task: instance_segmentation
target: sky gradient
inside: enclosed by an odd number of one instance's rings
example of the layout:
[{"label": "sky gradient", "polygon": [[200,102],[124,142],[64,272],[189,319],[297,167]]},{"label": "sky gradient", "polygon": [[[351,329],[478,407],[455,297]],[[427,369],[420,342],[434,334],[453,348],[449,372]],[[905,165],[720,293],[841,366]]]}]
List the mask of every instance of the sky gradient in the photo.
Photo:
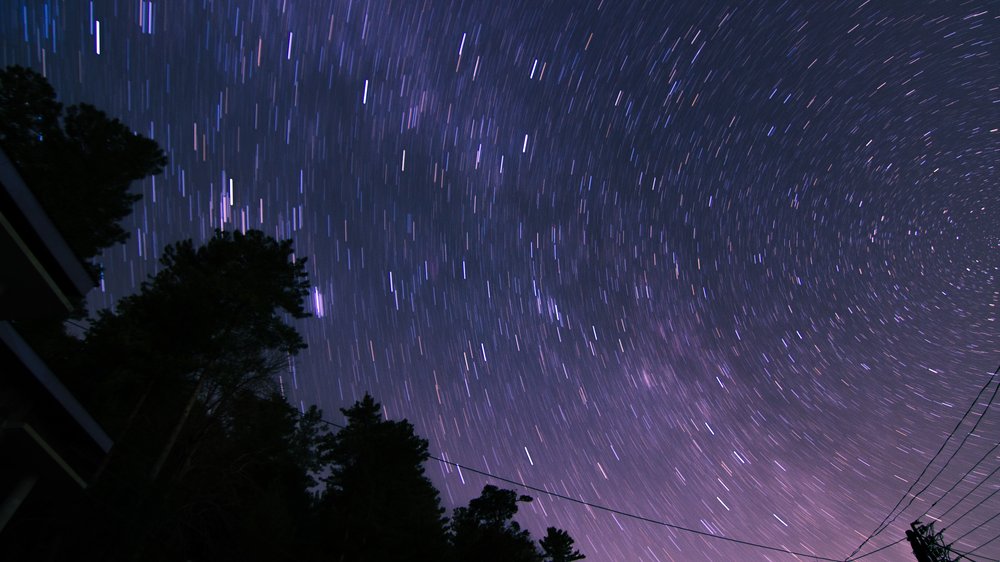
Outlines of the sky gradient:
[{"label": "sky gradient", "polygon": [[[409,418],[435,455],[577,498],[713,534],[843,559],[879,524],[938,448],[1000,362],[997,316],[1000,237],[1000,5],[990,2],[503,2],[268,0],[0,0],[0,63],[27,65],[47,75],[64,103],[90,102],[161,144],[170,159],[164,174],[135,186],[144,195],[125,225],[132,238],[104,255],[107,276],[91,305],[110,306],[154,270],[162,246],[185,237],[203,241],[215,229],[255,228],[294,241],[298,255],[309,259],[312,318],[298,324],[310,346],[280,380],[290,402],[321,405],[331,421],[342,422],[339,410],[370,390],[391,418]],[[788,556],[701,537],[535,494],[519,517],[538,537],[549,524],[567,529],[593,562],[642,561],[795,560]],[[925,510],[937,517],[998,466],[1000,414],[991,410],[939,478],[871,546],[888,545]],[[1000,511],[1000,495],[957,517],[1000,487],[996,474],[939,522],[951,541]],[[434,462],[427,467],[448,508],[468,502],[489,480]],[[969,534],[958,543],[967,552],[1000,534],[1000,518]],[[905,542],[865,560],[913,560]],[[944,493],[984,454],[987,459],[948,495]],[[975,554],[1000,559],[1000,539]],[[978,417],[973,414],[956,435],[963,438]]]}]

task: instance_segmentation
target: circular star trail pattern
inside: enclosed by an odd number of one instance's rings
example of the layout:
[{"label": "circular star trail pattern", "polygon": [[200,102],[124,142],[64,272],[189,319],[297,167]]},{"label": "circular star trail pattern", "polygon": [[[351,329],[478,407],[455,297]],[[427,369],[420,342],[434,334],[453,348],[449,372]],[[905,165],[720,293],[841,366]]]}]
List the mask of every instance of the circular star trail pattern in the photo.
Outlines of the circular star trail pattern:
[{"label": "circular star trail pattern", "polygon": [[[845,557],[881,520],[934,453],[998,363],[997,306],[1000,133],[1000,5],[982,0],[939,2],[332,2],[325,0],[3,0],[1,63],[27,65],[45,73],[65,102],[90,101],[163,145],[171,161],[164,174],[135,186],[144,196],[128,221],[129,243],[106,252],[107,280],[91,304],[109,307],[155,269],[161,246],[184,237],[203,241],[215,229],[257,228],[295,242],[299,257],[308,257],[314,317],[299,324],[310,345],[280,382],[292,403],[321,405],[332,421],[343,421],[337,410],[370,390],[391,418],[409,418],[439,456],[557,492],[698,530],[831,557]],[[680,532],[537,495],[518,517],[538,536],[550,525],[566,528],[593,561],[784,560],[788,557]],[[889,544],[998,440],[1000,414],[992,413],[936,483],[870,546]],[[490,480],[434,462],[427,467],[449,508],[466,503]],[[987,502],[946,532],[952,539],[1000,511],[1000,500]],[[994,454],[930,514],[939,515],[999,463]],[[988,541],[999,529],[992,522],[959,542],[967,551]],[[944,526],[999,486],[993,479],[938,525]],[[912,560],[905,542],[869,559]],[[976,553],[1000,558],[1000,540]]]}]

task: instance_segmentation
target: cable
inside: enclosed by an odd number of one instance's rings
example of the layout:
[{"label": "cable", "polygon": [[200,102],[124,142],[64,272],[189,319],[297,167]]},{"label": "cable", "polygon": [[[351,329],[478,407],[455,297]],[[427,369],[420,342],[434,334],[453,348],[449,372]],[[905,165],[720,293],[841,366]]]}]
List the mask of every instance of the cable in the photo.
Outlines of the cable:
[{"label": "cable", "polygon": [[[599,510],[641,521],[666,527],[674,530],[686,532],[710,538],[747,546],[795,556],[828,562],[842,562],[839,560],[790,550],[710,533],[677,525],[578,499],[493,474],[432,455],[427,455],[432,459],[461,469],[556,498],[565,500]],[[343,430],[345,426],[320,418],[320,421]]]},{"label": "cable", "polygon": [[[999,512],[988,519],[957,538],[952,542],[955,543],[977,530],[998,517],[1000,517],[1000,512]],[[996,539],[1000,538],[1000,534],[986,543],[975,549],[969,552],[971,553],[975,551]]]},{"label": "cable", "polygon": [[887,549],[900,543],[907,539],[904,537],[877,549],[868,552],[853,558],[849,558],[846,562],[850,562],[864,558]]},{"label": "cable", "polygon": [[[859,556],[848,559],[846,562],[853,562],[877,553],[904,542],[907,539],[904,537],[877,549],[870,551]],[[966,553],[960,552],[949,547],[952,552],[960,557],[975,561],[978,558],[987,562],[1000,562],[1000,561],[996,561],[979,557],[973,557]]]},{"label": "cable", "polygon": [[436,460],[485,476],[530,490],[583,505],[595,509],[600,510],[645,522],[656,524],[676,530],[692,533],[706,537],[781,553],[824,561],[839,562],[833,559],[794,551],[714,534],[680,526],[593,503],[563,495],[540,488],[508,479],[453,462],[435,458]]},{"label": "cable", "polygon": [[[938,472],[923,489],[917,492],[906,506],[898,514],[892,515],[916,486],[919,481],[927,472],[936,459],[946,447],[948,443],[977,404],[982,395],[993,381],[994,377],[1000,372],[1000,364],[984,385],[954,428],[950,432],[941,446],[910,486],[878,526],[847,558],[849,560],[856,554],[872,539],[883,531],[896,520],[900,514],[908,508],[920,493],[926,490],[940,474],[961,447],[961,443],[959,446]],[[992,396],[996,397],[996,390]],[[966,437],[974,431],[975,427]],[[996,387],[1000,390],[1000,384]]]},{"label": "cable", "polygon": [[[939,499],[934,501],[931,505],[918,519],[920,519],[927,515],[935,506],[949,494],[960,484],[966,480],[964,479],[995,451],[1000,447],[1000,441],[985,454],[968,470],[958,479],[954,485],[944,492]],[[945,513],[946,514],[956,507],[963,500],[983,483],[998,470],[1000,470],[1000,465],[991,474],[978,484],[957,503]],[[943,519],[944,514],[937,519]]]},{"label": "cable", "polygon": [[978,556],[973,556],[968,553],[963,553],[952,548],[949,548],[950,553],[957,555],[959,559],[963,559],[969,560],[973,562],[1000,562],[995,559],[986,558]]},{"label": "cable", "polygon": [[[901,511],[895,515],[889,523],[890,525],[904,511],[909,508],[918,496],[928,489],[933,483],[943,472],[968,440],[975,432],[981,422],[984,418],[995,399],[1000,388],[1000,384],[998,384],[983,411],[973,426],[966,434],[960,443],[945,462],[927,484],[922,489],[915,493]],[[973,406],[978,403],[978,398],[982,393],[982,389],[973,404]],[[935,501],[932,507],[945,496],[943,496]],[[984,388],[989,386],[989,380]],[[1000,372],[999,366],[996,372]]]},{"label": "cable", "polygon": [[943,532],[963,518],[980,506],[999,492],[1000,492],[1000,488],[999,488],[987,496],[982,500],[953,521],[949,527],[942,528],[942,532]]},{"label": "cable", "polygon": [[[992,538],[981,545],[969,551],[964,554],[971,554],[981,549],[992,542],[1000,539],[1000,534]],[[994,516],[991,520],[996,517],[1000,515],[999,513],[998,515]]]},{"label": "cable", "polygon": [[[953,510],[993,476],[998,472],[1000,472],[1000,465],[971,489],[951,507],[938,517],[935,519],[942,520],[949,513]],[[964,516],[964,515],[958,518],[964,517]]]}]

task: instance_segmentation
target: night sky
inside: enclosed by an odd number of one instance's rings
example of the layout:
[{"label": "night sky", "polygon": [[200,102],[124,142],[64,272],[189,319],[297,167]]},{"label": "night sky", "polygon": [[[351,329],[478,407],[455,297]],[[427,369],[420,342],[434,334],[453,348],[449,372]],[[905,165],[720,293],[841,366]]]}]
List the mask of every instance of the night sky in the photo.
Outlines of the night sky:
[{"label": "night sky", "polygon": [[[295,405],[319,404],[333,422],[344,420],[339,410],[370,390],[392,418],[409,418],[435,455],[560,493],[700,531],[843,560],[875,528],[938,449],[1000,362],[997,269],[1000,264],[1000,4],[983,0],[934,2],[497,1],[163,0],[0,0],[0,63],[31,66],[48,77],[64,103],[91,102],[161,144],[171,160],[163,175],[133,186],[145,195],[125,224],[132,238],[105,254],[106,282],[92,297],[94,307],[110,306],[154,270],[162,246],[185,237],[203,241],[215,229],[257,228],[294,242],[299,256],[308,257],[313,317],[298,324],[310,345],[280,382]],[[593,562],[795,559],[634,520],[534,493],[518,517],[539,537],[549,525],[566,528]],[[999,465],[1000,413],[991,410],[939,479],[864,551],[890,543],[985,454],[987,459],[929,512],[937,517]],[[1000,486],[995,474],[939,522],[951,541],[1000,512],[1000,494],[958,519]],[[490,480],[432,461],[427,467],[448,508],[464,504]],[[1000,534],[998,518],[958,541],[968,552]],[[865,560],[913,560],[905,541]],[[966,436],[991,395],[991,388],[956,436]],[[1000,539],[974,553],[1000,559]],[[924,483],[955,447],[950,444]]]}]

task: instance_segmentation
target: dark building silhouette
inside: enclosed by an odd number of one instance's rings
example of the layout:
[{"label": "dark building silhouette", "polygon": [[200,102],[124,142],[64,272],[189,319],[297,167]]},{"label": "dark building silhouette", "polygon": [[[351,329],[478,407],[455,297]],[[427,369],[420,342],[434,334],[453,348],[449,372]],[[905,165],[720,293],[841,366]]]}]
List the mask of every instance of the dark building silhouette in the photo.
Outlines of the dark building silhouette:
[{"label": "dark building silhouette", "polygon": [[46,215],[6,155],[0,150],[0,539],[11,522],[33,511],[40,512],[85,489],[112,444],[109,437],[19,334],[11,322],[63,319],[74,303],[93,287],[93,280]]}]

